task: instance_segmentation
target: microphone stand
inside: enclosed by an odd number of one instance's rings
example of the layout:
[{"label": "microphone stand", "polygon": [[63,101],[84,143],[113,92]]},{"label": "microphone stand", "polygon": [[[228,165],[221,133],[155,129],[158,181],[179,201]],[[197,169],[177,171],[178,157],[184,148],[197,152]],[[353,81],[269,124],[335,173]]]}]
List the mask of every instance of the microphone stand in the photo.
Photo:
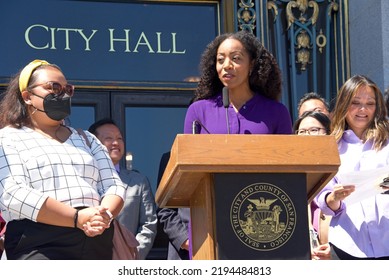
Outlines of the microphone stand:
[{"label": "microphone stand", "polygon": [[225,109],[226,115],[227,129],[227,133],[230,134],[229,122],[228,113],[228,107],[225,107],[226,111]]},{"label": "microphone stand", "polygon": [[228,89],[227,87],[223,87],[222,93],[223,101],[223,105],[225,109],[226,115],[227,133],[230,134],[229,120],[228,116],[229,100],[229,94]]}]

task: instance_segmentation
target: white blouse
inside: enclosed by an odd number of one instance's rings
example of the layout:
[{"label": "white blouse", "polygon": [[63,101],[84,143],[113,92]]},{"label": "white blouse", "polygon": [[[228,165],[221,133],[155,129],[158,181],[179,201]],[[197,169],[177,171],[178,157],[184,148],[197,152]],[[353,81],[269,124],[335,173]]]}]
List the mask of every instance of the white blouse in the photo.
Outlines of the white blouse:
[{"label": "white blouse", "polygon": [[93,135],[87,131],[85,131],[90,142],[90,148],[86,143],[84,138],[74,128],[68,128],[73,132],[64,144],[47,137],[27,127],[17,128],[6,127],[0,130],[0,206],[2,210],[2,214],[6,220],[21,219],[25,218],[36,221],[40,208],[48,196],[73,207],[92,206],[98,206],[104,194],[116,194],[124,199],[126,188],[120,179],[115,169],[105,146]]}]

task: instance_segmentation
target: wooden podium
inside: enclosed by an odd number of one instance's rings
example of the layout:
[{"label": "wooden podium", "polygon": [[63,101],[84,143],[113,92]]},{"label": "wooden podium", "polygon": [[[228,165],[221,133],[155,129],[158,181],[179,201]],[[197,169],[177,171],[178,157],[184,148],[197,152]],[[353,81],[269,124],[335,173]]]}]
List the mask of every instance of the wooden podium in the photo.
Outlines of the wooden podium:
[{"label": "wooden podium", "polygon": [[158,206],[172,208],[189,207],[191,212],[192,244],[192,258],[203,260],[226,259],[310,259],[310,241],[308,227],[307,205],[336,173],[340,164],[337,145],[333,136],[260,135],[178,134],[172,146],[170,158],[157,190],[156,199]]}]

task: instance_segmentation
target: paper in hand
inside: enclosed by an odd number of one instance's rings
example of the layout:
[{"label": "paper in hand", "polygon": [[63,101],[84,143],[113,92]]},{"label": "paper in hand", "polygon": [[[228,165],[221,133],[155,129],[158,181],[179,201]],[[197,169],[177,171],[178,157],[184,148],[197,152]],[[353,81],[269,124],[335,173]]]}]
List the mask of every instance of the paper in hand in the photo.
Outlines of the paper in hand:
[{"label": "paper in hand", "polygon": [[366,170],[358,171],[347,173],[342,173],[337,175],[340,183],[343,185],[355,185],[355,191],[348,196],[344,201],[348,206],[354,203],[359,202],[367,198],[384,192],[388,190],[380,186],[385,178],[389,177],[389,165],[384,167],[370,170]]}]

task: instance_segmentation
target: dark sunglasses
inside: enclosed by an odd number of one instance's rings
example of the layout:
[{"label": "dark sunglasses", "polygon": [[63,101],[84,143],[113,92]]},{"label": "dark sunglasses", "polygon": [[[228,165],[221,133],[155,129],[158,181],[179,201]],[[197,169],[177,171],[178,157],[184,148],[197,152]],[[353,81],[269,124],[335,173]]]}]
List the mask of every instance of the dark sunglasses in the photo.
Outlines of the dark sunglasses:
[{"label": "dark sunglasses", "polygon": [[72,97],[74,94],[74,89],[75,89],[74,85],[68,84],[67,84],[64,86],[57,82],[52,82],[50,81],[45,83],[34,85],[29,87],[29,89],[32,89],[39,86],[45,86],[46,89],[50,90],[52,94],[53,94],[57,97],[62,98],[65,94],[69,96],[67,97]]}]

